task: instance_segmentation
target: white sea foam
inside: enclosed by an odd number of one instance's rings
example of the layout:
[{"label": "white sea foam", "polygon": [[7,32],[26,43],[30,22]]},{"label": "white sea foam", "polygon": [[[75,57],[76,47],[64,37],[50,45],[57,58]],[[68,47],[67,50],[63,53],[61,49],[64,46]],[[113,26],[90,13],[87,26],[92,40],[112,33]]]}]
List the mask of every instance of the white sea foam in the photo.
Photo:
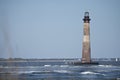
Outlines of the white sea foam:
[{"label": "white sea foam", "polygon": [[86,75],[100,75],[105,76],[105,74],[98,73],[89,71],[83,71],[85,72],[81,72],[81,74]]},{"label": "white sea foam", "polygon": [[62,65],[59,67],[69,67],[69,65]]},{"label": "white sea foam", "polygon": [[98,74],[90,71],[83,71],[85,72],[81,72],[81,74]]},{"label": "white sea foam", "polygon": [[97,65],[100,67],[114,67],[111,65]]},{"label": "white sea foam", "polygon": [[61,73],[72,73],[70,71],[64,70],[54,70],[54,72]]},{"label": "white sea foam", "polygon": [[44,65],[44,67],[51,67],[51,65]]}]

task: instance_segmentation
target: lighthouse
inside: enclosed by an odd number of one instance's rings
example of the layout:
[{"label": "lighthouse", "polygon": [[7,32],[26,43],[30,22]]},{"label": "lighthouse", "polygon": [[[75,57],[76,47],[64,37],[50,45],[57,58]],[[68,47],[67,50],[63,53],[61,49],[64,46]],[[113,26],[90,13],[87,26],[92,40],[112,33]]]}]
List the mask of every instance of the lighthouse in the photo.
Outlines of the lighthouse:
[{"label": "lighthouse", "polygon": [[80,62],[79,60],[77,61],[70,62],[67,64],[78,65],[98,65],[99,63],[94,61],[94,63],[91,59],[91,52],[90,39],[90,21],[91,19],[89,17],[89,12],[85,12],[84,15],[83,21],[84,21],[83,31],[83,35],[82,48],[82,57]]},{"label": "lighthouse", "polygon": [[84,15],[84,20],[83,18],[84,23],[83,30],[83,36],[82,49],[82,57],[81,62],[84,63],[90,63],[91,61],[91,53],[90,40],[90,23],[89,12],[85,12]]}]

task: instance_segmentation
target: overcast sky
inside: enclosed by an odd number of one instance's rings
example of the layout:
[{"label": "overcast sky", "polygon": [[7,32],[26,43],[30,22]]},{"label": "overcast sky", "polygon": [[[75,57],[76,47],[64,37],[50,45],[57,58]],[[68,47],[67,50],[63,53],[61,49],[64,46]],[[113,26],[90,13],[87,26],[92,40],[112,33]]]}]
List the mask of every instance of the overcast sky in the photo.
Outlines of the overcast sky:
[{"label": "overcast sky", "polygon": [[94,58],[103,58],[120,57],[120,0],[0,0],[0,57],[3,58],[7,58],[11,57],[16,58],[81,58],[82,49],[83,27],[83,22],[84,12],[88,11],[90,15],[91,21],[90,20],[91,40],[91,56]]}]

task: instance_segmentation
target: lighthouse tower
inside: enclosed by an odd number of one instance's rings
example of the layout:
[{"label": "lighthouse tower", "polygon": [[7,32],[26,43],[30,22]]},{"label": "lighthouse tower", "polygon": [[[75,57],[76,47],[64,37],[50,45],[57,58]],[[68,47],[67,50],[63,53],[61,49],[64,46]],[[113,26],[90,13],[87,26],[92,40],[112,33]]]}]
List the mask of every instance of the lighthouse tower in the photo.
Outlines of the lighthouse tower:
[{"label": "lighthouse tower", "polygon": [[84,26],[83,31],[84,29],[83,34],[83,41],[82,46],[83,44],[82,49],[82,57],[81,61],[70,62],[70,64],[77,65],[98,65],[99,63],[95,61],[92,61],[91,58],[91,53],[90,40],[90,23],[89,12],[85,12],[83,22],[84,20]]},{"label": "lighthouse tower", "polygon": [[85,12],[83,22],[84,20],[84,26],[83,37],[83,41],[82,45],[83,43],[82,50],[82,60],[81,58],[82,63],[91,63],[91,53],[90,40],[90,23],[89,12]]}]

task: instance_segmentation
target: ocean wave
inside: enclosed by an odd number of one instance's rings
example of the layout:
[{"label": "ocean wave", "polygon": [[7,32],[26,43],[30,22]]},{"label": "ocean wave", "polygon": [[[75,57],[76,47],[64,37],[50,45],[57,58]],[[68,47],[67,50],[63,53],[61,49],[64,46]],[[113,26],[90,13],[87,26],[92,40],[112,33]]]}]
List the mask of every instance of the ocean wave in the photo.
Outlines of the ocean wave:
[{"label": "ocean wave", "polygon": [[100,67],[113,67],[113,65],[97,65]]},{"label": "ocean wave", "polygon": [[69,65],[60,65],[60,67],[69,67]]},{"label": "ocean wave", "polygon": [[14,68],[12,69],[23,68],[39,68],[41,66],[0,66],[0,68],[7,68],[5,69],[9,68],[8,69]]},{"label": "ocean wave", "polygon": [[28,74],[33,72],[35,71],[8,71],[6,72],[0,72],[0,73],[5,74]]},{"label": "ocean wave", "polygon": [[35,74],[33,75],[38,74],[51,73],[72,73],[70,71],[64,70],[52,70],[54,71],[48,70],[45,70],[41,71],[34,71],[22,72],[19,73],[23,74]]},{"label": "ocean wave", "polygon": [[71,73],[71,71],[65,70],[54,70],[54,72],[61,73]]},{"label": "ocean wave", "polygon": [[22,74],[29,74],[35,72],[33,71],[18,71],[15,73]]},{"label": "ocean wave", "polygon": [[83,71],[85,72],[81,72],[81,74],[86,75],[101,75],[105,76],[105,74],[98,73],[90,71]]},{"label": "ocean wave", "polygon": [[98,73],[97,73],[89,71],[83,71],[85,72],[81,72],[81,74],[100,74]]},{"label": "ocean wave", "polygon": [[51,70],[37,70],[39,71],[35,70],[19,70],[13,71],[15,70],[11,71],[13,70],[9,71],[1,71],[0,74],[38,74],[43,73],[54,72]]},{"label": "ocean wave", "polygon": [[51,67],[51,65],[44,65],[44,67]]}]

